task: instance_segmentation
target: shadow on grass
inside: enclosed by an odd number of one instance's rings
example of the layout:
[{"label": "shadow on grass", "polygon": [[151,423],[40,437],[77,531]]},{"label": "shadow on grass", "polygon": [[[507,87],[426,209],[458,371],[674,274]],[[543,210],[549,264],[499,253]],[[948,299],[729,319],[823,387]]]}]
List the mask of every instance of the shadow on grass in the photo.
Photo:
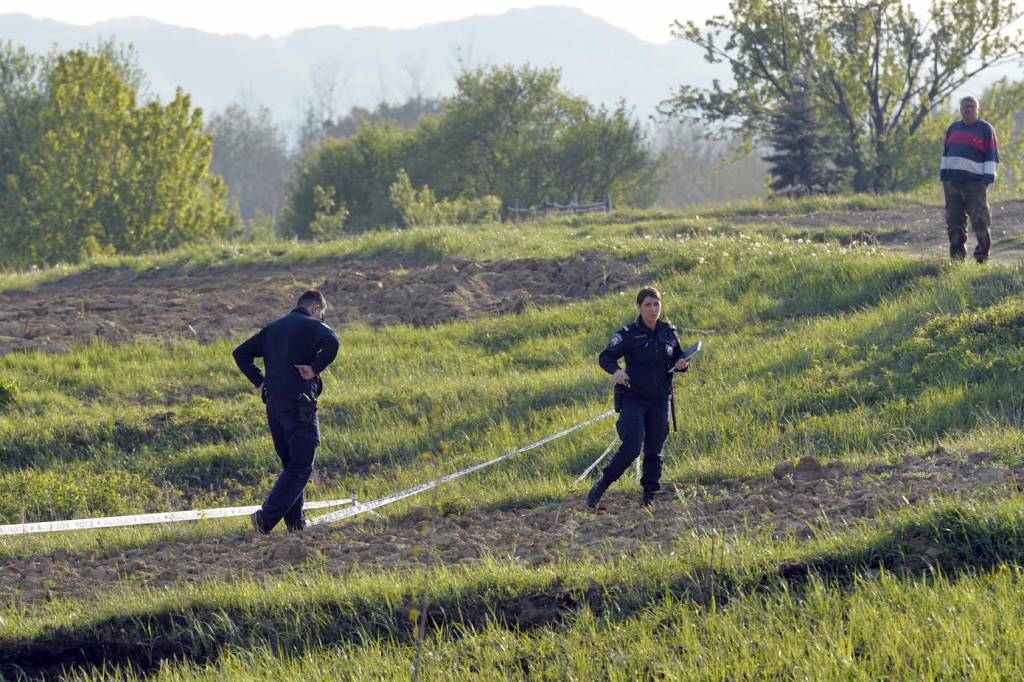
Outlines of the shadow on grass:
[{"label": "shadow on grass", "polygon": [[[670,597],[700,607],[727,608],[730,600],[747,594],[799,589],[814,578],[840,589],[851,588],[858,574],[883,569],[906,577],[927,579],[939,572],[954,577],[988,571],[1002,564],[1024,561],[1024,514],[945,507],[884,530],[863,546],[794,561],[745,569],[700,565],[673,573],[638,573],[634,579],[576,585],[540,578],[513,586],[496,582],[478,581],[432,594],[428,620],[432,629],[454,636],[493,624],[520,631],[565,627],[583,608],[612,621],[632,617]],[[396,597],[300,598],[282,603],[250,605],[196,602],[167,610],[126,615],[49,629],[32,638],[0,640],[0,679],[45,679],[60,676],[70,670],[92,673],[119,667],[149,676],[168,660],[204,664],[216,661],[224,651],[268,647],[299,654],[341,642],[360,644],[383,641],[411,644],[415,641],[411,614],[419,602],[419,595],[408,591]]]},{"label": "shadow on grass", "polygon": [[1024,517],[1006,514],[983,513],[955,507],[948,507],[890,529],[879,535],[869,544],[859,549],[833,553],[779,565],[778,575],[789,583],[800,583],[813,576],[841,583],[849,582],[859,572],[882,570],[906,577],[928,576],[938,573],[948,576],[989,571],[1001,564],[1024,564]]}]

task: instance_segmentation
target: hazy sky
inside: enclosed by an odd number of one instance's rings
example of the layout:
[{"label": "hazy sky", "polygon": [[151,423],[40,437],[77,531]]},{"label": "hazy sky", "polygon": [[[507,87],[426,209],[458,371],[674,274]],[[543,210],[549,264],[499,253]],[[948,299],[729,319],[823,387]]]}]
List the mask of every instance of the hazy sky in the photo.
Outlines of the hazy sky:
[{"label": "hazy sky", "polygon": [[144,16],[165,23],[196,28],[210,32],[281,36],[300,28],[327,25],[338,25],[348,28],[371,26],[394,28],[413,28],[426,24],[457,19],[476,14],[500,14],[512,8],[526,8],[541,5],[556,5],[576,7],[651,42],[664,42],[671,39],[669,27],[674,19],[703,19],[727,9],[728,0],[684,0],[673,2],[661,0],[570,0],[547,2],[519,2],[503,0],[347,0],[332,2],[298,0],[271,3],[229,0],[0,0],[0,14],[23,13],[39,18],[48,18],[75,24],[89,24],[114,18]]}]

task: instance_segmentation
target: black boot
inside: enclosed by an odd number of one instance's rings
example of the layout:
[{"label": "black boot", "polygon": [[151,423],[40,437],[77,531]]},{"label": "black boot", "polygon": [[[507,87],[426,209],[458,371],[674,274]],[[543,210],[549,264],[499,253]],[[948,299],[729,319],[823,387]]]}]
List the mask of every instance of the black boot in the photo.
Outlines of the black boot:
[{"label": "black boot", "polygon": [[644,489],[642,493],[641,504],[644,508],[650,507],[653,505],[657,491],[655,490]]},{"label": "black boot", "polygon": [[592,509],[596,508],[602,496],[608,487],[608,484],[602,476],[596,481],[587,494],[586,499],[586,505]]},{"label": "black boot", "polygon": [[270,533],[271,529],[266,527],[265,521],[262,510],[258,510],[250,516],[251,523],[254,530],[259,534],[264,535]]}]

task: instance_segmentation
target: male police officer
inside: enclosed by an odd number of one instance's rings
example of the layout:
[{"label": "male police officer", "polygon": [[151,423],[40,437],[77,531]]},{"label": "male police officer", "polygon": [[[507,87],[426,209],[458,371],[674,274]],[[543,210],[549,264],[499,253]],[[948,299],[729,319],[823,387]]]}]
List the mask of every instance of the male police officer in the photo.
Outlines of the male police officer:
[{"label": "male police officer", "polygon": [[[303,513],[304,489],[312,472],[313,461],[320,438],[316,401],[323,387],[320,375],[335,358],[340,346],[338,336],[322,321],[328,304],[320,291],[311,289],[301,294],[296,309],[265,327],[233,351],[233,357],[239,368],[260,392],[266,407],[267,418],[275,449],[284,467],[261,508],[250,517],[254,528],[260,534],[268,534],[283,517],[288,531],[300,531],[306,526]],[[264,358],[265,376],[253,361],[258,357]]]},{"label": "male police officer", "polygon": [[[586,496],[586,504],[594,509],[607,488],[622,475],[643,449],[641,486],[643,490],[641,501],[643,506],[650,506],[659,487],[662,468],[662,448],[668,434],[669,413],[674,371],[684,372],[689,369],[689,359],[685,357],[675,327],[661,320],[661,294],[655,287],[643,287],[636,296],[638,318],[613,335],[608,345],[599,355],[599,365],[625,390],[616,427],[622,445]],[[619,366],[619,358],[625,358],[625,369]]]}]

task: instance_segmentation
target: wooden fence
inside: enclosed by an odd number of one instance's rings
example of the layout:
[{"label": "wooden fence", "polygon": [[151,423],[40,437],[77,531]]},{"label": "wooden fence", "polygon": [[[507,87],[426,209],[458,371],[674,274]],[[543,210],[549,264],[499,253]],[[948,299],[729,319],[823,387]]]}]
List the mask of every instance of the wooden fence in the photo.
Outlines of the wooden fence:
[{"label": "wooden fence", "polygon": [[577,215],[596,211],[611,212],[613,208],[610,195],[606,195],[605,200],[601,202],[579,204],[578,197],[574,194],[569,204],[560,204],[547,198],[537,207],[521,208],[518,201],[506,209],[508,217],[513,221],[526,220],[539,217],[546,217],[550,215]]}]

